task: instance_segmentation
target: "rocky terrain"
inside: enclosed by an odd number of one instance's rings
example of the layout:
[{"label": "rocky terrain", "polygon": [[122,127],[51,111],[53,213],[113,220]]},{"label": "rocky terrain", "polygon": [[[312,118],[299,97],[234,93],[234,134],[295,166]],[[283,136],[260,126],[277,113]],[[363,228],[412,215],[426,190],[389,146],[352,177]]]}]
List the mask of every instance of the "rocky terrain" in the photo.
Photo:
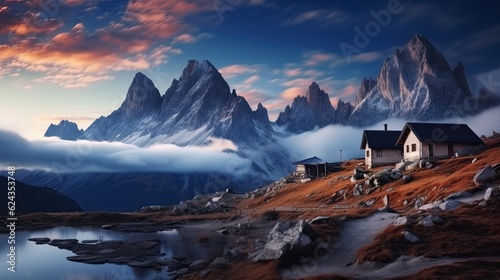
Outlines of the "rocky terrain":
[{"label": "rocky terrain", "polygon": [[[194,232],[208,231],[226,236],[234,241],[225,248],[225,253],[213,259],[196,260],[186,256],[163,257],[160,252],[145,247],[154,246],[153,240],[130,244],[119,240],[106,244],[90,241],[37,239],[33,242],[47,243],[73,251],[76,255],[69,260],[87,262],[123,262],[133,266],[156,268],[170,277],[186,279],[242,279],[299,279],[360,278],[373,277],[382,278],[417,279],[421,276],[448,278],[463,272],[467,276],[485,279],[498,273],[500,258],[500,226],[497,215],[500,205],[500,139],[499,135],[484,139],[486,149],[470,154],[432,162],[425,161],[366,169],[361,160],[344,162],[341,171],[305,183],[282,180],[248,193],[236,194],[230,190],[196,197],[173,206],[154,205],[142,208],[140,212],[119,214],[108,213],[28,214],[19,217],[21,224],[42,227],[54,225],[91,225],[109,230],[150,232],[178,228]],[[198,240],[200,246],[211,239],[201,235]]]}]

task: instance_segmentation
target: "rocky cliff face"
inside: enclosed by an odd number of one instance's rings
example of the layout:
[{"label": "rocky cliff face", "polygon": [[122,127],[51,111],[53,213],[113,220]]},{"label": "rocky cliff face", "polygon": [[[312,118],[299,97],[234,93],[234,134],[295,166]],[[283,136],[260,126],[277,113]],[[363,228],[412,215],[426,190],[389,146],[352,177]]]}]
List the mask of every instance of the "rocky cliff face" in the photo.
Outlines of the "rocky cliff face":
[{"label": "rocky cliff face", "polygon": [[444,119],[457,116],[465,116],[476,112],[475,99],[471,97],[461,63],[453,71],[441,53],[426,39],[422,36],[416,36],[400,50],[396,50],[393,56],[386,59],[377,78],[376,85],[356,107],[347,123],[356,126],[367,126],[392,117],[396,117],[408,120],[431,120]]},{"label": "rocky cliff face", "polygon": [[377,82],[377,81],[370,78],[368,79],[363,78],[355,100],[355,105],[359,104],[375,86]]}]

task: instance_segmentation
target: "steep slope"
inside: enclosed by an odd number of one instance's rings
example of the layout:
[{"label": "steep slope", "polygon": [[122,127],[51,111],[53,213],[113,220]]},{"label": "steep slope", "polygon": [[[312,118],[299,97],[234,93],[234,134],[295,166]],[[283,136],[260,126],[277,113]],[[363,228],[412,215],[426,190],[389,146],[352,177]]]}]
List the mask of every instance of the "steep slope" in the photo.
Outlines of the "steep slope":
[{"label": "steep slope", "polygon": [[82,129],[78,129],[78,127],[76,123],[71,122],[67,120],[61,120],[59,124],[55,125],[54,124],[50,124],[44,135],[44,137],[48,137],[55,136],[59,137],[64,140],[75,140],[81,137],[82,136],[84,131]]},{"label": "steep slope", "polygon": [[377,82],[377,81],[372,79],[372,78],[367,79],[363,78],[355,100],[355,105],[357,105],[362,102],[367,95],[375,86]]},{"label": "steep slope", "polygon": [[477,112],[476,100],[471,96],[461,62],[453,71],[441,53],[426,39],[419,35],[410,40],[401,51],[396,50],[391,58],[386,59],[378,76],[375,87],[363,99],[361,94],[357,100],[360,100],[347,123],[356,126],[367,126],[391,117],[396,117],[408,120],[432,120],[443,119],[458,116],[466,116]]},{"label": "steep slope", "polygon": [[[150,79],[141,73],[137,73],[134,78],[129,88],[126,98],[119,108],[106,117],[101,117],[94,121],[84,133],[81,138],[89,140],[100,141],[121,141],[126,142],[126,139],[138,131],[141,131],[144,126],[148,124],[151,119],[161,106],[161,97],[159,92]],[[141,134],[145,133],[142,130]]]},{"label": "steep slope", "polygon": [[315,128],[320,128],[335,122],[335,110],[330,102],[328,94],[323,91],[316,82],[313,82],[308,89],[305,96],[297,96],[294,100],[291,107],[287,106],[284,112],[280,113],[275,123],[280,126],[286,126],[288,131],[295,133],[299,133],[311,130]]}]

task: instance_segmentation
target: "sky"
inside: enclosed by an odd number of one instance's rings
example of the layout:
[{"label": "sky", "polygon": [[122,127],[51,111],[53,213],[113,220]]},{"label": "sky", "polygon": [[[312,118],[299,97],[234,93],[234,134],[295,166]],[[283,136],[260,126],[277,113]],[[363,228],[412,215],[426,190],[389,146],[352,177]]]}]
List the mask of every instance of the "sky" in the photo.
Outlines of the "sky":
[{"label": "sky", "polygon": [[427,1],[423,0],[349,1],[223,0],[31,0],[0,0],[0,103],[0,129],[18,132],[24,138],[33,140],[41,137],[50,123],[57,123],[64,118],[73,121],[84,129],[95,119],[102,115],[108,115],[120,105],[136,72],[142,72],[151,78],[162,94],[167,90],[173,79],[179,77],[188,60],[208,60],[218,68],[230,86],[247,99],[253,109],[260,102],[269,109],[271,121],[298,95],[304,95],[308,85],[315,81],[328,93],[334,107],[339,99],[353,102],[363,76],[376,78],[385,58],[418,34],[424,35],[441,51],[452,67],[462,60],[472,92],[476,93],[481,85],[499,93],[500,83],[500,20],[497,14],[500,4],[495,1]]}]

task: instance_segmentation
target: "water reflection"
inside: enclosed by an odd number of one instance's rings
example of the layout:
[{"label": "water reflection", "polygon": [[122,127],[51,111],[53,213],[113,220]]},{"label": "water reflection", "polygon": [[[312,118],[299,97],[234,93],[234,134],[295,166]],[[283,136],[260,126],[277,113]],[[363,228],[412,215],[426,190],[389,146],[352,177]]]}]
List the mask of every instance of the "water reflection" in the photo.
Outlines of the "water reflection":
[{"label": "water reflection", "polygon": [[[184,255],[193,260],[204,259],[208,260],[221,255],[228,241],[225,237],[216,233],[187,229],[183,229],[153,233],[126,233],[109,231],[88,227],[56,227],[48,229],[16,232],[16,273],[8,272],[7,255],[9,247],[6,234],[0,234],[0,279],[13,280],[21,279],[52,280],[92,280],[99,276],[106,276],[110,279],[130,280],[135,279],[169,279],[165,270],[158,272],[151,269],[132,268],[128,266],[111,264],[92,265],[67,261],[65,257],[75,255],[70,250],[64,250],[48,245],[38,245],[26,239],[36,237],[47,237],[53,239],[78,239],[79,241],[97,239],[109,240],[142,241],[148,239],[159,239],[161,243],[161,251],[166,254],[165,258],[174,255]],[[203,243],[199,242],[200,237],[208,237],[211,242]]]}]

